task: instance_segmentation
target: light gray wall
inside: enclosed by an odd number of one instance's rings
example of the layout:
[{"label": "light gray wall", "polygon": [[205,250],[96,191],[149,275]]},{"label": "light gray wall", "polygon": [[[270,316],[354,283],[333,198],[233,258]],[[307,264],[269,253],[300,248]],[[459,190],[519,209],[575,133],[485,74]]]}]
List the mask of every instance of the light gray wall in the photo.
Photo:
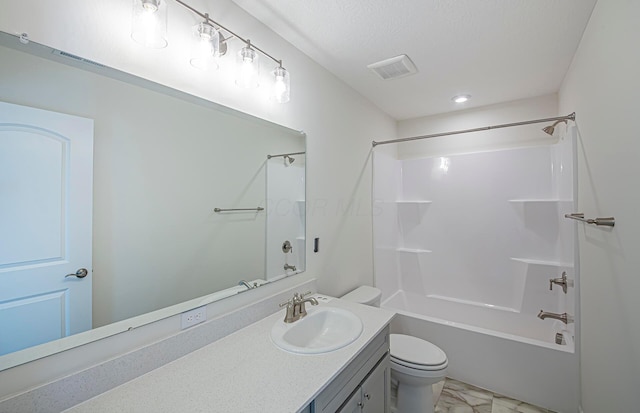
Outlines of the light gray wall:
[{"label": "light gray wall", "polygon": [[638,129],[638,95],[640,91],[640,56],[638,52],[640,1],[608,0],[598,2],[559,94],[561,111],[576,111],[578,131],[578,209],[589,217],[616,217],[616,225],[612,230],[583,226],[579,227],[581,293],[581,376],[582,404],[585,413],[624,413],[640,410],[640,299],[640,219],[640,195],[638,189],[640,143]]}]

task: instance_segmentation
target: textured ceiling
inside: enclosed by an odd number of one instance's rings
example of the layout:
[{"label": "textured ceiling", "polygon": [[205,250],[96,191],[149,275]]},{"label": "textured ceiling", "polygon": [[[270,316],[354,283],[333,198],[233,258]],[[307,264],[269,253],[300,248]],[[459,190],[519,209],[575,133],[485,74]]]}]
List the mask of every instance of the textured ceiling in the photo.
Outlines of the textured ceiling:
[{"label": "textured ceiling", "polygon": [[[400,120],[557,92],[572,59],[596,0],[232,0],[237,4],[363,95],[389,115]],[[366,65],[406,53],[417,66],[419,73],[399,79],[383,81],[367,69]],[[471,94],[473,99],[462,105],[453,103],[450,98],[458,94]]]}]

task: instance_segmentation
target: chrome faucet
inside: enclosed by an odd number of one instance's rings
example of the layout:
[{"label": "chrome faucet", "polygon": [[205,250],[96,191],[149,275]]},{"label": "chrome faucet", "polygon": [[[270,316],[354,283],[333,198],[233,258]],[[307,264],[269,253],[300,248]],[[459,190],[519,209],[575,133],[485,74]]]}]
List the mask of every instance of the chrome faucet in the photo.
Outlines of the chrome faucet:
[{"label": "chrome faucet", "polygon": [[253,289],[258,287],[258,284],[254,282],[253,286],[244,280],[242,280],[237,284],[240,285],[244,285],[248,290]]},{"label": "chrome faucet", "polygon": [[551,290],[553,290],[553,286],[554,284],[562,286],[562,289],[565,294],[567,293],[567,289],[569,284],[567,277],[566,272],[562,272],[562,276],[559,278],[554,278],[549,280],[550,291]]},{"label": "chrome faucet", "polygon": [[284,269],[285,271],[290,270],[295,271],[297,270],[295,266],[287,264],[286,262],[284,265]]},{"label": "chrome faucet", "polygon": [[296,292],[292,299],[280,304],[280,308],[286,306],[286,312],[284,320],[285,323],[291,323],[296,321],[306,316],[307,312],[305,307],[305,303],[309,302],[313,305],[318,305],[318,301],[314,297],[307,298],[303,298],[307,295],[312,294],[309,290],[307,293],[301,294]]},{"label": "chrome faucet", "polygon": [[550,318],[555,319],[561,321],[566,324],[570,323],[574,321],[573,317],[569,316],[566,312],[561,314],[549,312],[544,312],[546,311],[541,310],[537,317],[543,320],[547,318]]}]

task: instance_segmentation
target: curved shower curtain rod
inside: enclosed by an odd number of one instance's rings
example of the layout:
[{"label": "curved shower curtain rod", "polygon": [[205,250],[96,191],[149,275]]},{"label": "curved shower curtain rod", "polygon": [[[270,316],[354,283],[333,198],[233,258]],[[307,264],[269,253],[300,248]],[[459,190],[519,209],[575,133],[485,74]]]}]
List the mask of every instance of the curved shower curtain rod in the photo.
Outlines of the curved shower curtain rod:
[{"label": "curved shower curtain rod", "polygon": [[372,146],[394,143],[398,143],[431,138],[459,134],[482,131],[516,126],[555,121],[566,121],[568,120],[575,121],[575,112],[571,113],[571,114],[564,116],[548,118],[512,123],[496,125],[484,127],[463,130],[439,133],[427,135],[404,138],[377,142],[372,140]]}]

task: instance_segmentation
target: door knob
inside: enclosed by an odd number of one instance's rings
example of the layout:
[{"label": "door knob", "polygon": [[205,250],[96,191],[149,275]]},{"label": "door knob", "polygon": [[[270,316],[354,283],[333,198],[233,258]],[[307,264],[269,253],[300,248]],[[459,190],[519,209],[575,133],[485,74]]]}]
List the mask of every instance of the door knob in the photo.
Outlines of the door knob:
[{"label": "door knob", "polygon": [[71,273],[66,275],[65,278],[74,276],[78,278],[83,278],[87,276],[88,274],[88,273],[87,269],[83,268],[81,268],[77,270],[76,273]]}]

